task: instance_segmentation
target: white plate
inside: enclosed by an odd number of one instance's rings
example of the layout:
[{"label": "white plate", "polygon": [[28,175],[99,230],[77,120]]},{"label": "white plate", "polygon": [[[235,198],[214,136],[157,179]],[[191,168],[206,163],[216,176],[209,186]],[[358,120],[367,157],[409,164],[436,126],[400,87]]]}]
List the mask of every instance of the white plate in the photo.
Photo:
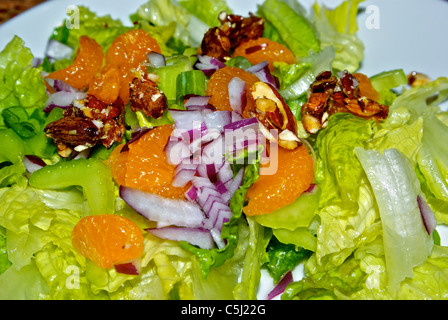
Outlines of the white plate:
[{"label": "white plate", "polygon": [[[441,0],[367,0],[361,4],[358,20],[359,28],[359,36],[365,44],[365,58],[361,67],[360,71],[370,76],[383,71],[401,68],[407,73],[414,71],[422,72],[434,79],[441,76],[448,76],[448,38],[446,34],[448,30],[448,2]],[[109,14],[113,17],[121,19],[124,24],[130,24],[129,15],[135,12],[139,5],[143,4],[147,0],[127,0],[123,6],[124,0],[49,0],[8,21],[0,26],[0,51],[16,35],[20,36],[36,57],[43,56],[47,40],[55,26],[59,25],[66,15],[66,9],[71,5],[86,5],[92,10],[100,15]],[[245,15],[249,12],[256,12],[256,6],[263,0],[227,0],[229,6],[237,13]],[[268,293],[273,287],[272,280],[263,271],[260,290],[258,295],[260,299],[266,299]],[[439,226],[438,229],[441,235],[443,245],[448,245],[448,228]],[[324,3],[331,7],[336,5],[343,0],[319,0],[318,3]],[[304,273],[300,265],[293,274],[296,279]],[[308,9],[312,4],[314,0],[304,0],[300,2]]]}]

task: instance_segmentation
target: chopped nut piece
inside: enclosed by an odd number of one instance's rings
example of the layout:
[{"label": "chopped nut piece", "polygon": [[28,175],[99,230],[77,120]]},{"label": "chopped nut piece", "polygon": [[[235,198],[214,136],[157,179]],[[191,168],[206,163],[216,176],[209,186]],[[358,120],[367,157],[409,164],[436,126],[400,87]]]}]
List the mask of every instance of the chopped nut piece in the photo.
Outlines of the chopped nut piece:
[{"label": "chopped nut piece", "polygon": [[201,44],[201,48],[202,54],[208,56],[213,57],[221,61],[225,61],[230,59],[230,54],[231,44],[230,40],[224,32],[219,27],[215,27],[209,29],[204,36]]},{"label": "chopped nut piece", "polygon": [[[357,116],[369,119],[381,120],[388,117],[389,107],[381,104],[370,98],[361,94],[360,87],[360,82],[356,79],[365,79],[362,81],[367,81],[368,77],[356,77],[346,71],[339,73],[340,78],[331,75],[331,71],[324,71],[316,77],[316,79],[310,86],[308,93],[308,101],[303,105],[301,110],[302,122],[303,127],[308,133],[313,134],[326,127],[329,117],[334,114],[340,112],[349,112]],[[363,86],[370,95],[373,89],[367,84],[363,83]]]},{"label": "chopped nut piece", "polygon": [[158,87],[156,83],[143,77],[144,78],[134,78],[130,86],[130,105],[131,109],[135,112],[138,110],[142,111],[145,115],[156,119],[160,118],[168,107],[168,102],[166,97],[164,93]]},{"label": "chopped nut piece", "polygon": [[248,110],[250,115],[256,117],[263,126],[262,130],[265,136],[268,140],[277,142],[277,140],[272,134],[268,134],[269,130],[273,129],[278,130],[278,142],[280,146],[289,149],[294,149],[300,145],[300,140],[297,136],[297,122],[289,107],[281,96],[273,86],[267,83],[259,81],[254,83],[249,89],[250,94],[249,96],[254,102],[251,110]]},{"label": "chopped nut piece", "polygon": [[231,48],[235,48],[241,44],[241,43],[250,39],[255,39],[260,37],[263,35],[264,27],[264,19],[256,16],[249,12],[249,17],[244,17],[237,15],[228,15],[224,11],[219,15],[219,19],[221,23],[221,27],[220,28],[229,39],[231,44]]},{"label": "chopped nut piece", "polygon": [[420,86],[425,84],[431,81],[431,80],[427,75],[420,73],[413,71],[415,72],[412,72],[407,76],[408,80],[408,84],[413,87]]},{"label": "chopped nut piece", "polygon": [[218,27],[210,28],[205,34],[200,46],[201,54],[210,56],[223,61],[229,60],[231,56],[231,51],[237,47],[241,43],[250,39],[254,39],[262,36],[264,29],[264,19],[260,17],[257,17],[250,13],[250,17],[244,17],[237,15],[229,15],[225,12],[221,12],[218,18],[222,24]]},{"label": "chopped nut piece", "polygon": [[107,105],[92,95],[88,95],[86,99],[75,101],[73,107],[64,111],[62,118],[48,124],[44,130],[47,137],[52,138],[58,149],[58,154],[62,157],[69,157],[73,150],[77,150],[90,148],[101,142],[105,147],[110,148],[114,142],[120,141],[125,129],[123,120],[124,108],[123,102],[119,99],[114,103]]}]

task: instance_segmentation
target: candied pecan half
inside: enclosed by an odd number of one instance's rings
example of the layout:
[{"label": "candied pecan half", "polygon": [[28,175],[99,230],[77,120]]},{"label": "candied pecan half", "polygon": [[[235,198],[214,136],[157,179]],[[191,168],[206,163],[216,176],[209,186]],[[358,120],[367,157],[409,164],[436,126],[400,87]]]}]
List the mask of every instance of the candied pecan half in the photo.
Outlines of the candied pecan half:
[{"label": "candied pecan half", "polygon": [[408,82],[408,84],[412,87],[420,86],[425,84],[431,81],[431,79],[426,75],[425,74],[413,71],[407,76]]},{"label": "candied pecan half", "polygon": [[264,19],[256,16],[249,12],[249,17],[245,17],[233,14],[229,15],[225,12],[221,12],[218,18],[221,23],[220,28],[229,39],[231,44],[231,48],[235,48],[245,41],[258,38],[263,35],[264,27]]},{"label": "candied pecan half", "polygon": [[124,106],[121,99],[117,99],[114,103],[107,105],[103,102],[92,95],[88,95],[85,99],[75,101],[73,107],[64,111],[62,118],[50,123],[45,127],[44,131],[47,137],[51,138],[57,146],[59,155],[63,157],[69,157],[73,150],[80,151],[93,147],[97,144],[101,143],[109,149],[114,142],[120,142],[125,130],[123,119],[124,115]]},{"label": "candied pecan half", "polygon": [[[282,97],[272,85],[264,82],[259,81],[254,83],[249,89],[250,97],[254,102],[249,113],[252,116],[256,117],[262,125],[261,129],[264,135],[269,141],[276,142],[281,146],[287,149],[294,149],[302,144],[297,135],[297,122],[288,105],[287,105]],[[275,129],[278,133],[278,138],[269,131]]]},{"label": "candied pecan half", "polygon": [[142,111],[145,115],[156,119],[161,117],[166,109],[168,108],[168,102],[166,97],[164,93],[158,87],[156,83],[143,77],[144,78],[134,78],[130,85],[130,105],[131,109],[135,112],[138,110]]},{"label": "candied pecan half", "polygon": [[[346,71],[339,73],[339,78],[332,76],[330,71],[324,71],[316,77],[315,81],[310,86],[308,93],[308,101],[303,105],[301,110],[302,122],[304,129],[309,133],[313,134],[326,127],[329,117],[334,114],[340,112],[349,112],[357,116],[369,119],[382,120],[388,117],[389,107],[381,104],[376,101],[361,94],[360,88],[360,84],[356,77]],[[361,77],[364,79],[369,79],[366,77]]]},{"label": "candied pecan half", "polygon": [[260,17],[254,16],[251,12],[249,17],[245,17],[237,15],[229,15],[225,12],[221,12],[218,18],[221,24],[219,27],[211,27],[206,33],[201,43],[201,54],[213,57],[221,61],[225,61],[231,59],[231,51],[243,42],[252,39],[260,38],[263,34],[264,28],[264,19]]},{"label": "candied pecan half", "polygon": [[230,59],[230,53],[231,45],[230,40],[224,32],[219,27],[215,27],[209,29],[205,34],[203,39],[201,43],[201,50],[202,54],[208,56],[213,57],[221,61],[225,61]]},{"label": "candied pecan half", "polygon": [[46,126],[44,130],[48,138],[52,138],[57,146],[59,154],[64,157],[69,156],[74,149],[79,146],[83,146],[82,149],[94,146],[100,139],[102,134],[101,130],[97,127],[93,121],[84,117],[82,113],[78,112],[72,108],[64,112],[64,117],[51,123]]}]

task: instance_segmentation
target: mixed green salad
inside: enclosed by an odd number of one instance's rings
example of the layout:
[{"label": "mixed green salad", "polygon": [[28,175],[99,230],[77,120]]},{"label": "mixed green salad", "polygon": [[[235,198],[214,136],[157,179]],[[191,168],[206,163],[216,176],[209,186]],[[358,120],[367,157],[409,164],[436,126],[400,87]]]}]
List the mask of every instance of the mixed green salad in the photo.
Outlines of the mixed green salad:
[{"label": "mixed green salad", "polygon": [[[448,97],[448,78],[410,82],[402,69],[388,70],[376,75],[367,75],[378,96],[378,104],[388,107],[388,116],[380,120],[345,112],[334,112],[317,131],[306,130],[303,109],[311,99],[310,90],[325,70],[343,79],[347,73],[356,73],[363,59],[364,45],[357,35],[357,16],[362,0],[346,0],[333,9],[317,4],[306,9],[296,0],[264,0],[252,14],[264,20],[263,37],[286,46],[296,56],[296,63],[275,62],[271,75],[277,79],[278,91],[297,121],[297,136],[313,153],[315,179],[311,188],[292,203],[269,214],[249,216],[244,214],[247,190],[259,179],[260,159],[243,167],[232,166],[235,179],[241,173],[239,187],[232,195],[228,205],[232,214],[222,228],[223,245],[205,249],[183,241],[167,240],[145,231],[152,223],[122,199],[122,191],[104,162],[118,145],[132,141],[136,130],[175,123],[168,110],[183,110],[185,95],[203,96],[210,77],[204,65],[218,69],[223,67],[197,53],[207,30],[220,25],[219,14],[233,12],[223,0],[148,0],[125,21],[93,12],[86,6],[79,6],[79,28],[69,28],[63,16],[48,39],[52,49],[45,57],[34,57],[20,36],[13,37],[0,54],[0,299],[257,299],[262,270],[266,270],[276,286],[267,298],[296,299],[448,299],[448,248],[442,245],[435,225],[448,224],[448,113],[439,107]],[[124,124],[126,129],[120,141],[108,146],[101,144],[78,149],[69,157],[62,156],[57,144],[44,131],[49,124],[63,117],[64,109],[57,106],[44,79],[46,75],[72,65],[82,36],[94,38],[105,53],[117,36],[134,29],[142,29],[158,42],[164,61],[161,66],[149,58],[148,69],[158,76],[158,86],[166,96],[168,108],[161,117],[154,118],[124,106]],[[101,268],[76,250],[72,242],[73,229],[82,218],[97,213],[109,213],[128,218],[143,230],[143,251],[137,273],[121,272],[116,268]],[[225,60],[225,65],[247,70],[255,66],[241,56]],[[294,279],[292,274],[299,264],[304,266],[304,278]],[[70,102],[86,97],[77,90],[70,95]]]}]

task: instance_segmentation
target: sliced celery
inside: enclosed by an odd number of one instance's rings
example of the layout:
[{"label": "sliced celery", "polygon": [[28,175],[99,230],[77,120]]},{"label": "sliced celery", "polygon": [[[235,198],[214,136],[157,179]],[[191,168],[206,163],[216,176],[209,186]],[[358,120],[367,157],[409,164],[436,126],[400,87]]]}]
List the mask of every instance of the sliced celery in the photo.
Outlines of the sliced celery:
[{"label": "sliced celery", "polygon": [[402,86],[408,83],[407,77],[402,69],[394,69],[396,70],[385,71],[371,77],[370,79],[373,86],[377,91],[388,90]]},{"label": "sliced celery", "polygon": [[82,159],[65,161],[61,161],[53,165],[48,165],[34,172],[29,178],[29,182],[30,186],[40,189],[61,189],[73,186],[80,186],[84,193],[90,208],[91,214],[110,214],[114,212],[115,205],[114,184],[111,171],[100,159],[90,158],[92,159]]},{"label": "sliced celery", "polygon": [[181,102],[184,96],[189,95],[197,95],[201,96],[205,95],[206,86],[207,82],[207,78],[203,72],[199,70],[190,70],[188,71],[182,72],[177,76],[176,87],[176,100],[179,104]]}]

